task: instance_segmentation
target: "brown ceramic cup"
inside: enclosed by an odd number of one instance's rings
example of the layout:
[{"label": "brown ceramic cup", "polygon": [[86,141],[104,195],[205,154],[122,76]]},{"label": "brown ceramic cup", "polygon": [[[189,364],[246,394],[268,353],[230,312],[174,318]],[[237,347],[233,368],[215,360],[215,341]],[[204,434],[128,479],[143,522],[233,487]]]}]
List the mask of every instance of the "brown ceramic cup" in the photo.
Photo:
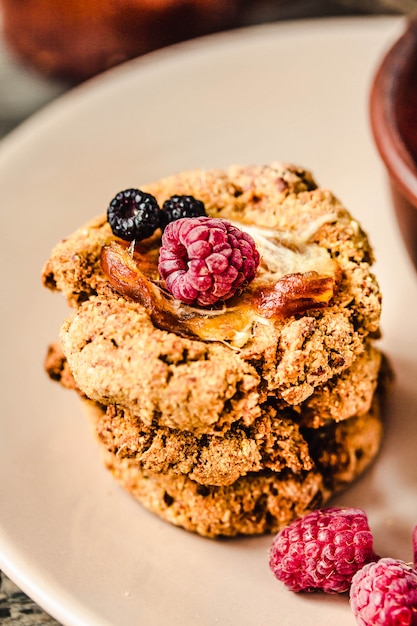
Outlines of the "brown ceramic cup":
[{"label": "brown ceramic cup", "polygon": [[417,20],[412,20],[408,24],[404,32],[383,58],[378,68],[372,85],[370,97],[370,116],[372,132],[377,148],[386,168],[390,183],[393,204],[400,231],[410,258],[417,270]]}]

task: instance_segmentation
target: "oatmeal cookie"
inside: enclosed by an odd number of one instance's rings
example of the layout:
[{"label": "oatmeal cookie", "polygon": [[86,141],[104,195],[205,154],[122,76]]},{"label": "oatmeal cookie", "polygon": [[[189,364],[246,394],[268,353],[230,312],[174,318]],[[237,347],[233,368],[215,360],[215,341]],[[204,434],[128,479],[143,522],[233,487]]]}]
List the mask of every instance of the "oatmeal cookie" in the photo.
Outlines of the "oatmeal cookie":
[{"label": "oatmeal cookie", "polygon": [[[86,396],[103,404],[118,404],[149,426],[157,421],[160,425],[203,433],[223,432],[239,419],[246,427],[259,417],[259,406],[270,396],[280,399],[282,406],[295,405],[303,423],[321,425],[328,419],[341,420],[368,409],[377,380],[381,354],[368,342],[362,343],[362,352],[353,359],[349,367],[322,384],[314,385],[303,402],[296,402],[286,389],[280,394],[272,393],[254,366],[242,358],[240,354],[217,343],[207,343],[178,337],[174,334],[154,328],[148,316],[140,305],[125,300],[96,297],[80,306],[76,314],[64,323],[61,333],[61,340],[68,363],[78,386]],[[290,347],[286,359],[297,359],[297,351]],[[304,359],[307,346],[299,352]],[[277,366],[277,370],[283,367],[284,357]],[[323,350],[319,344],[314,350]],[[319,360],[323,355],[317,354],[315,358]]]},{"label": "oatmeal cookie", "polygon": [[[334,495],[342,490],[364,472],[377,455],[381,443],[382,431],[378,393],[371,408],[367,414],[309,431],[311,453],[315,460],[312,469],[294,472],[287,467],[278,472],[266,470],[249,473],[228,485],[202,485],[184,474],[178,474],[171,470],[159,473],[140,467],[134,460],[111,452],[101,443],[104,463],[118,482],[145,507],[171,523],[207,537],[249,535],[276,532],[295,518],[317,507],[322,506]],[[95,429],[105,410],[92,401],[84,400],[83,405]]]},{"label": "oatmeal cookie", "polygon": [[109,451],[114,453],[120,458],[129,458],[141,468],[157,473],[164,473],[171,471],[176,474],[185,474],[197,483],[209,485],[229,485],[248,473],[269,469],[276,472],[288,468],[295,472],[312,469],[313,463],[306,441],[300,432],[300,428],[291,418],[291,413],[279,412],[272,406],[265,404],[260,407],[261,415],[250,427],[245,428],[240,424],[220,435],[203,435],[199,437],[188,431],[167,428],[145,429],[137,418],[131,416],[115,406],[109,406],[97,422],[96,431],[99,439]]},{"label": "oatmeal cookie", "polygon": [[162,230],[130,246],[113,235],[105,214],[93,219],[55,247],[42,272],[45,287],[63,294],[73,310],[62,326],[58,343],[51,345],[44,364],[50,377],[78,393],[88,410],[108,468],[123,487],[149,509],[173,524],[209,537],[275,532],[294,518],[319,506],[358,477],[377,456],[383,434],[380,406],[384,386],[385,359],[373,344],[380,334],[381,293],[372,269],[373,253],[367,237],[356,220],[329,190],[318,187],[310,172],[292,165],[274,163],[267,165],[180,173],[140,188],[155,197],[160,207],[173,195],[187,195],[203,202],[209,218],[224,218],[254,238],[261,262],[252,281],[226,301],[203,307],[179,301],[171,294],[158,266]]},{"label": "oatmeal cookie", "polygon": [[[315,390],[348,369],[363,352],[366,339],[378,337],[381,298],[377,282],[371,270],[373,258],[368,239],[358,224],[330,191],[317,187],[309,173],[293,166],[276,163],[262,167],[233,167],[225,171],[188,172],[142,187],[156,196],[160,204],[172,194],[191,194],[204,201],[209,215],[228,219],[248,230],[259,244],[264,266],[263,275],[296,275],[308,292],[313,275],[329,279],[327,295],[311,296],[307,308],[283,315],[276,315],[277,293],[263,290],[257,311],[253,304],[258,283],[242,297],[232,298],[225,311],[216,314],[177,309],[177,324],[158,325],[159,317],[153,314],[160,304],[156,301],[147,307],[114,289],[102,268],[101,257],[103,246],[114,238],[104,215],[89,222],[56,247],[44,269],[43,278],[46,287],[61,291],[76,310],[63,326],[61,337],[64,351],[77,383],[85,394],[98,402],[118,404],[148,423],[160,415],[170,416],[171,426],[196,430],[224,426],[225,410],[230,418],[244,409],[248,424],[259,416],[257,405],[271,395],[296,407],[307,400]],[[139,245],[137,255],[150,266],[157,255],[159,237],[157,232],[148,244]],[[162,404],[157,400],[160,388],[170,390]],[[180,424],[176,422],[179,405],[181,409]],[[330,298],[323,305],[321,296]]]},{"label": "oatmeal cookie", "polygon": [[[306,403],[296,409],[270,400],[258,406],[261,415],[248,426],[245,422],[245,415],[235,421],[227,431],[201,434],[160,425],[161,420],[148,425],[135,415],[114,404],[107,405],[98,416],[95,427],[98,438],[105,447],[120,458],[129,458],[141,468],[157,473],[170,472],[187,475],[197,483],[215,485],[228,485],[247,473],[268,469],[277,472],[287,468],[294,472],[310,470],[315,462],[310,452],[309,446],[313,436],[311,429],[364,414],[370,411],[378,381],[382,389],[385,385],[380,373],[381,354],[370,345],[350,370],[344,373],[340,380],[333,380],[332,384],[316,390]],[[74,380],[68,372],[68,366],[59,344],[53,344],[48,351],[45,366],[50,376],[66,387],[78,390]]]}]

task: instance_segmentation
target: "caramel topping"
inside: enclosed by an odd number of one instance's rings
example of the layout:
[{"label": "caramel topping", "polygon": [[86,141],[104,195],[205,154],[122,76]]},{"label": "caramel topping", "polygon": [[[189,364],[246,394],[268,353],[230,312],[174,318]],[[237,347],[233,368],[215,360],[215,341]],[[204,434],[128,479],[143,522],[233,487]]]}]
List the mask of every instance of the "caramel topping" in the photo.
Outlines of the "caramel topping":
[{"label": "caramel topping", "polygon": [[149,311],[153,323],[159,328],[180,334],[186,337],[195,336],[193,332],[189,329],[177,315],[171,301],[164,296],[162,292],[142,270],[154,272],[155,267],[149,258],[145,258],[142,265],[138,254],[137,260],[131,256],[125,247],[116,241],[112,241],[107,245],[103,246],[100,259],[101,268],[113,288],[120,294],[140,303]]},{"label": "caramel topping", "polygon": [[[262,264],[254,281],[242,294],[235,296],[220,308],[207,309],[190,306],[176,300],[161,286],[158,265],[159,237],[154,237],[136,246],[133,257],[127,249],[125,242],[113,241],[103,247],[101,254],[101,268],[115,291],[138,302],[147,309],[155,326],[184,337],[226,342],[239,349],[252,337],[252,328],[255,323],[269,324],[292,316],[328,306],[336,291],[340,280],[340,269],[327,251],[314,244],[301,244],[298,238],[296,246],[289,247],[289,242],[282,243],[275,234],[268,232],[269,240],[262,234],[262,247],[268,246],[268,254],[263,255]],[[283,275],[279,271],[279,264],[288,272]],[[319,271],[312,269],[315,260]]]},{"label": "caramel topping", "polygon": [[336,283],[335,276],[321,276],[315,271],[309,271],[304,273],[297,273],[284,276],[274,284],[259,286],[254,293],[254,303],[259,313],[266,318],[277,317],[282,318],[306,312],[308,309],[326,307],[335,293]]}]

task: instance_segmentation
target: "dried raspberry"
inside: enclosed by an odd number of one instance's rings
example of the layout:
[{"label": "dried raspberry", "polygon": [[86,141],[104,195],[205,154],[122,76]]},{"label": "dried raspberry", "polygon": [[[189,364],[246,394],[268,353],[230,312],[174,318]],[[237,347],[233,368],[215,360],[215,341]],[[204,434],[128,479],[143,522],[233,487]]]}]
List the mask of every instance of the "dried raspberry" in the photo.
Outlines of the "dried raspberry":
[{"label": "dried raspberry", "polygon": [[293,591],[305,591],[322,590],[328,593],[341,593],[348,590],[353,576],[363,565],[376,559],[373,547],[373,538],[365,513],[362,509],[334,507],[315,511],[295,520],[276,535],[270,550],[270,567],[277,579],[283,582]]},{"label": "dried raspberry", "polygon": [[402,561],[390,558],[383,558],[375,563],[369,563],[354,575],[350,591],[350,604],[359,626],[417,626],[417,571]]},{"label": "dried raspberry", "polygon": [[229,299],[254,279],[259,262],[259,254],[251,237],[224,219],[204,217],[183,218],[168,224],[163,234],[159,258],[159,272],[166,282],[167,289],[178,299],[185,303],[207,306]]}]

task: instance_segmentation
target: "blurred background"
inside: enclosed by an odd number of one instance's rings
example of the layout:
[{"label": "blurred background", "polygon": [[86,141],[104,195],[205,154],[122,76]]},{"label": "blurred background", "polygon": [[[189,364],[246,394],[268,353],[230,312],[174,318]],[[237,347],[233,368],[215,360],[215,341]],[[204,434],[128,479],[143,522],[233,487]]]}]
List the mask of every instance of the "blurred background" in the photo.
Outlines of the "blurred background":
[{"label": "blurred background", "polygon": [[[0,138],[5,136],[36,111],[80,83],[125,61],[166,46],[208,34],[270,22],[311,18],[379,15],[408,15],[417,10],[417,0],[0,0]],[[28,626],[53,625],[58,623],[45,613],[0,572],[0,623],[4,626]]]},{"label": "blurred background", "polygon": [[168,45],[211,33],[273,21],[338,16],[379,14],[408,14],[417,7],[417,0],[87,0],[0,0],[0,138],[6,134],[32,113],[75,85],[122,62]]}]

